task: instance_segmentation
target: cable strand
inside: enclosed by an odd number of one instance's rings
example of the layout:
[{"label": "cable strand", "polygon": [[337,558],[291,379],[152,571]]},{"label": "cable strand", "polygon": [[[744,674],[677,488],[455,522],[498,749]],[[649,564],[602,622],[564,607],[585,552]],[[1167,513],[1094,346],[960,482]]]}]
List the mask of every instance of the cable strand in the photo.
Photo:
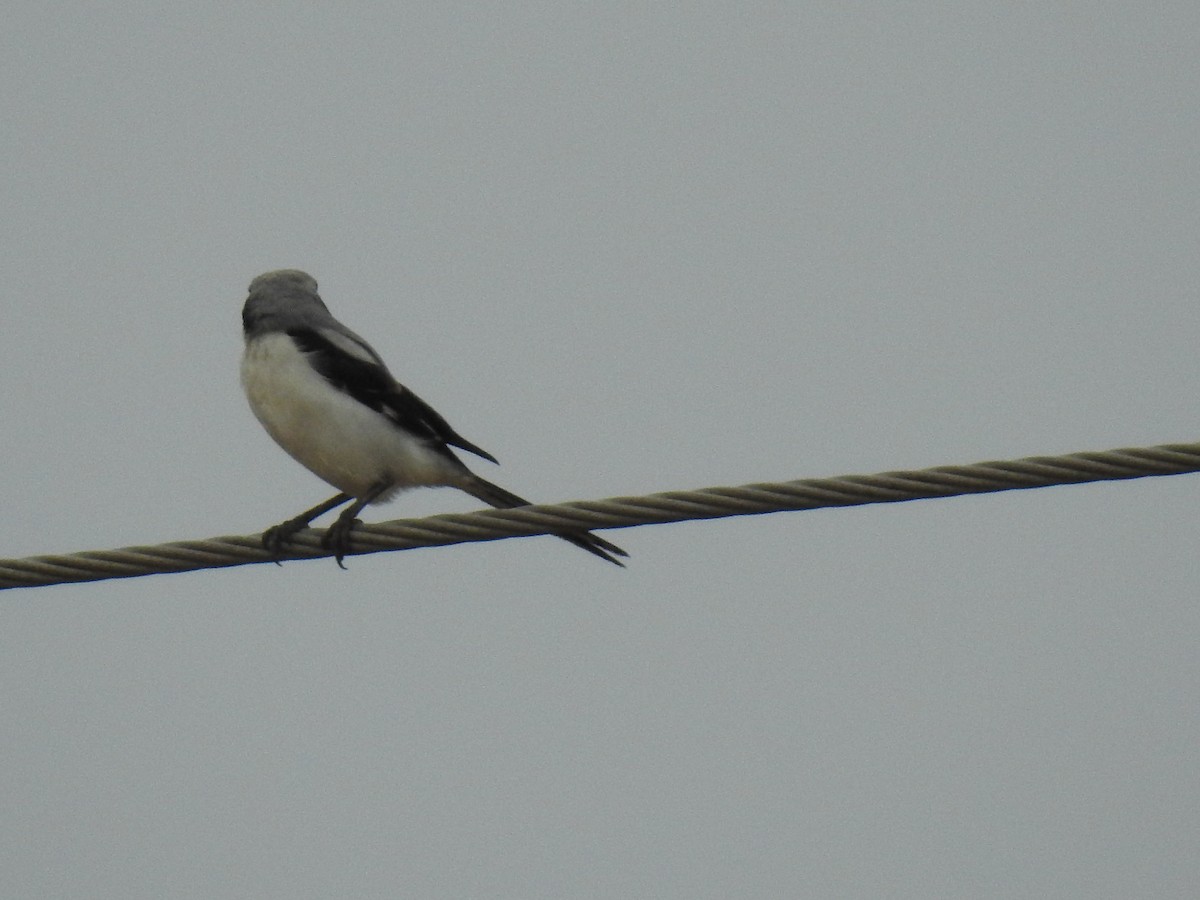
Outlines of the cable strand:
[{"label": "cable strand", "polygon": [[[349,556],[552,533],[559,531],[622,528],[728,517],[928,499],[1064,485],[1200,472],[1200,444],[1166,445],[931,468],[920,470],[766,483],[503,509],[396,520],[360,526],[352,532]],[[273,562],[277,558],[264,549],[259,536],[229,536],[156,545],[0,560],[0,589],[43,586]],[[323,530],[309,529],[295,535],[283,560],[320,558],[332,555],[320,546]]]}]

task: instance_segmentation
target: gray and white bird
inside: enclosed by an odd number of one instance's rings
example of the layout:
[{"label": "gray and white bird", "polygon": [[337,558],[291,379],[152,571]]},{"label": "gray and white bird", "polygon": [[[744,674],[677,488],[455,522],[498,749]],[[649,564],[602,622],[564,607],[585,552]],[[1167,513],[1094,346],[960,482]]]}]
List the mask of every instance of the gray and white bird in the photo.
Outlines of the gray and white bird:
[{"label": "gray and white bird", "polygon": [[[263,544],[274,553],[316,517],[353,500],[326,533],[322,541],[341,565],[358,515],[368,504],[385,502],[408,488],[446,486],[458,488],[492,507],[509,508],[528,505],[528,501],[472,473],[450,448],[457,447],[496,464],[496,458],[458,434],[439,413],[394,379],[379,355],[367,342],[334,318],[318,294],[316,281],[304,271],[285,269],[262,274],[252,280],[242,313],[245,346],[240,378],[252,411],[273,439],[293,458],[341,492],[329,500],[263,533]],[[619,566],[627,552],[590,532],[570,530],[556,536]]]}]

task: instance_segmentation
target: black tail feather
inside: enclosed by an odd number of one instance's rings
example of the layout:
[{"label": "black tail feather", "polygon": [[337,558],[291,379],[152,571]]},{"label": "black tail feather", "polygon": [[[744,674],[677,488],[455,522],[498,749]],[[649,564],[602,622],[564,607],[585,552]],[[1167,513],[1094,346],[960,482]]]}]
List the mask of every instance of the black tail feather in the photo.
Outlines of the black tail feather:
[{"label": "black tail feather", "polygon": [[[470,481],[462,485],[462,489],[484,503],[499,509],[513,508],[530,505],[528,501],[511,492],[480,477],[472,475]],[[628,557],[628,553],[618,546],[587,531],[554,532],[556,536],[613,564],[624,567],[623,563],[616,557]]]}]

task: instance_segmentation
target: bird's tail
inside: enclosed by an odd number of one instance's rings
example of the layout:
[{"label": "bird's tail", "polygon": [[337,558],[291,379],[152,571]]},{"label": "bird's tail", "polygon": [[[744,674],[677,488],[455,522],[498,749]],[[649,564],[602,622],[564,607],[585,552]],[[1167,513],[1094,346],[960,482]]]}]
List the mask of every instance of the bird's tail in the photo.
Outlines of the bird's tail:
[{"label": "bird's tail", "polygon": [[[470,479],[461,485],[461,489],[482,502],[499,509],[504,509],[530,505],[528,501],[511,492],[480,477],[472,474]],[[627,557],[628,553],[621,548],[587,531],[564,531],[553,533],[558,537],[618,566],[625,566],[617,557]]]}]

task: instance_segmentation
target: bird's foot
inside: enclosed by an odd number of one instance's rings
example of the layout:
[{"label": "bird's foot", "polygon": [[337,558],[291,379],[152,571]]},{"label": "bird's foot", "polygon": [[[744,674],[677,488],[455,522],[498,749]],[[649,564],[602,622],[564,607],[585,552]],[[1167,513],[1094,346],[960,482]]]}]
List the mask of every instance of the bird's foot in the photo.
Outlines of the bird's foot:
[{"label": "bird's foot", "polygon": [[333,553],[338,566],[344,570],[346,569],[343,560],[348,551],[350,534],[354,527],[361,522],[355,516],[353,507],[343,512],[338,518],[327,530],[321,540],[322,546]]},{"label": "bird's foot", "polygon": [[[269,528],[263,533],[261,540],[264,548],[277,557],[282,555],[284,546],[299,532],[305,529],[308,525],[308,520],[301,518],[295,518]],[[276,565],[280,564],[276,558]]]}]

